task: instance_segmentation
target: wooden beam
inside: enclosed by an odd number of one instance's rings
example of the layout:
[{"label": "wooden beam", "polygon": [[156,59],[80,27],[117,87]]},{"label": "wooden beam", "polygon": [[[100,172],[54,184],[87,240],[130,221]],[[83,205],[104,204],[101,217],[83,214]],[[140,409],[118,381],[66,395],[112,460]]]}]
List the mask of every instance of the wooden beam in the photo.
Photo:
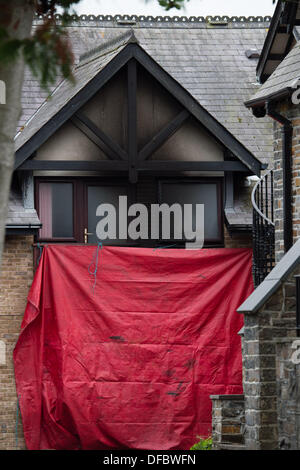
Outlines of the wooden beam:
[{"label": "wooden beam", "polygon": [[226,172],[225,175],[225,208],[228,209],[233,209],[234,205],[234,188],[233,173],[231,172]]},{"label": "wooden beam", "polygon": [[249,173],[249,170],[247,166],[241,162],[237,161],[216,161],[212,162],[194,161],[172,161],[144,160],[138,163],[138,170],[141,171],[150,170],[159,172],[164,171],[172,173],[172,172],[185,171],[210,171],[233,172],[231,171],[245,172]]},{"label": "wooden beam", "polygon": [[182,125],[188,118],[190,114],[187,110],[183,110],[170,122],[149,141],[139,153],[138,157],[139,161],[144,160],[148,158],[159,148],[174,134],[175,134]]},{"label": "wooden beam", "polygon": [[15,165],[15,169],[17,168],[36,150],[65,122],[89,100],[93,97],[95,93],[111,79],[133,56],[134,49],[135,44],[127,44],[129,45],[125,48],[116,56],[79,92],[62,108],[58,111],[56,115],[52,118],[23,145],[16,151]]},{"label": "wooden beam", "polygon": [[96,135],[75,116],[73,116],[70,120],[74,125],[75,126],[89,138],[96,146],[100,148],[105,155],[110,159],[113,160],[117,160],[118,158],[115,153],[110,150],[97,135]]},{"label": "wooden beam", "polygon": [[106,153],[109,153],[108,157],[114,159],[127,160],[127,155],[125,151],[115,142],[100,129],[85,115],[79,111],[71,118],[71,121],[85,133],[91,138],[95,137],[103,143],[102,148],[107,150],[102,150]]},{"label": "wooden beam", "polygon": [[22,170],[42,170],[53,171],[51,170],[60,171],[124,171],[128,170],[128,166],[127,162],[119,160],[115,160],[81,161],[70,161],[54,160],[50,161],[38,160],[26,160],[19,168]]},{"label": "wooden beam", "polygon": [[128,163],[129,179],[130,183],[136,183],[138,178],[136,166],[137,162],[137,156],[138,152],[137,145],[137,69],[135,60],[130,60],[127,66],[128,88]]},{"label": "wooden beam", "polygon": [[261,168],[261,162],[255,158],[253,154],[222,125],[204,108],[177,82],[163,69],[148,55],[144,53],[144,51],[135,44],[134,56],[139,63],[156,79],[163,85],[165,89],[175,97],[181,104],[185,108],[211,133],[215,136],[217,140],[227,148],[255,174],[259,176]]},{"label": "wooden beam", "polygon": [[278,54],[269,54],[268,60],[271,61],[282,61],[282,60],[284,57],[284,49],[283,52],[280,54],[276,53]]},{"label": "wooden beam", "polygon": [[[98,90],[124,66],[134,58],[178,100],[184,108],[185,108],[225,147],[229,148],[231,152],[247,165],[255,174],[260,175],[260,171],[262,167],[261,163],[224,127],[207,111],[178,83],[165,71],[137,44],[130,43],[119,53],[80,91],[62,108],[38,131],[23,144],[16,152],[15,169],[19,167],[22,163],[32,155],[34,151],[42,145],[47,139],[79,110],[87,101],[91,99]],[[131,179],[137,179],[137,169],[133,161],[131,161],[130,168],[130,175]],[[129,126],[131,131],[134,130],[134,126]],[[134,151],[130,156],[134,160]]]},{"label": "wooden beam", "polygon": [[[207,162],[199,161],[194,161],[190,162],[186,161],[166,161],[144,160],[139,162],[136,168],[139,171],[149,171],[158,172],[162,171],[169,173],[183,171],[215,171],[230,172],[234,171],[243,172],[249,172],[249,170],[243,163],[236,161]],[[50,161],[31,159],[23,163],[19,168],[24,171],[37,170],[45,170],[49,171],[53,170],[62,171],[128,171],[128,163],[122,160],[72,161],[54,160]]]}]

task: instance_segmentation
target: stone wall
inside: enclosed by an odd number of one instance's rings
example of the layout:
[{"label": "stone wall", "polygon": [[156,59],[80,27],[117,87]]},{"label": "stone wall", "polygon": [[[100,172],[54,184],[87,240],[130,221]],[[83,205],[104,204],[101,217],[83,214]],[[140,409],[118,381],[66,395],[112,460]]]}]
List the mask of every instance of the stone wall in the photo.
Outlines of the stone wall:
[{"label": "stone wall", "polygon": [[222,449],[222,446],[227,444],[232,445],[242,445],[244,441],[243,433],[244,434],[244,395],[211,395],[210,397],[212,401],[212,431],[213,449],[218,450]]},{"label": "stone wall", "polygon": [[[291,105],[290,100],[282,102],[278,105],[276,110],[291,121],[293,127],[292,146],[292,207],[293,229],[293,243],[300,238],[300,105]],[[282,161],[282,126],[274,120],[274,207],[275,229],[275,257],[277,262],[281,259],[284,253],[283,236],[283,184]]]},{"label": "stone wall", "polygon": [[293,390],[282,386],[289,368],[286,364],[289,360],[280,348],[279,345],[282,338],[294,338],[296,333],[296,317],[295,282],[294,275],[300,273],[299,266],[280,286],[267,302],[262,306],[256,314],[244,315],[245,321],[243,346],[244,350],[243,359],[244,377],[245,413],[245,442],[248,449],[278,449],[283,437],[290,440],[288,426],[283,426],[282,420],[288,423],[286,403],[289,399],[293,400]]},{"label": "stone wall", "polygon": [[[22,426],[20,414],[17,427],[17,400],[15,388],[14,372],[12,356],[13,350],[18,337],[23,316],[26,304],[27,294],[33,278],[33,259],[32,250],[33,236],[28,236],[24,237],[14,236],[6,239],[2,262],[0,283],[1,287],[0,294],[0,337],[1,345],[4,345],[6,350],[5,358],[1,354],[0,373],[0,449],[4,450],[21,449],[25,448],[22,430]],[[15,432],[18,427],[18,433]]]},{"label": "stone wall", "polygon": [[276,342],[276,361],[278,404],[278,423],[279,449],[295,450],[300,448],[300,364],[295,364],[292,359],[294,354],[297,362],[300,360],[300,355],[297,351],[300,347],[300,338],[286,337],[288,338],[279,338]]}]

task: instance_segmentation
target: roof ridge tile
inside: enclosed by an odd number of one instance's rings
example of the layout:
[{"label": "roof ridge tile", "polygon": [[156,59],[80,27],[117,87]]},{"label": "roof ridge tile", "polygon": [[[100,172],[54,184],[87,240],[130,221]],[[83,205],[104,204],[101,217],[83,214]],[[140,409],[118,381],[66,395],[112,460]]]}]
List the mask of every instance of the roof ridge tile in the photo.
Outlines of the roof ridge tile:
[{"label": "roof ridge tile", "polygon": [[139,43],[136,37],[133,29],[131,29],[125,33],[119,35],[88,51],[84,53],[79,56],[79,63],[77,67],[82,65],[86,63],[88,59],[94,59],[98,57],[104,52],[109,53],[113,47],[119,47],[125,44],[132,43]]},{"label": "roof ridge tile", "polygon": [[[262,24],[271,22],[271,16],[254,16],[244,17],[246,16],[209,15],[205,17],[203,16],[162,16],[118,14],[116,15],[101,15],[85,14],[79,15],[75,14],[73,15],[68,15],[69,20],[71,21],[70,26],[75,25],[81,22],[109,22],[124,26],[130,26],[135,25],[140,26],[141,23],[146,23],[148,27],[153,27],[155,28],[160,25],[172,24],[172,25],[180,23],[181,25],[185,23],[189,24],[194,23],[198,23],[209,27],[216,26],[218,27],[223,26],[223,27],[230,23],[246,23],[250,25],[256,23]],[[36,14],[34,21],[37,23],[44,18],[43,15]],[[58,21],[62,19],[62,14],[56,14],[54,18]]]}]

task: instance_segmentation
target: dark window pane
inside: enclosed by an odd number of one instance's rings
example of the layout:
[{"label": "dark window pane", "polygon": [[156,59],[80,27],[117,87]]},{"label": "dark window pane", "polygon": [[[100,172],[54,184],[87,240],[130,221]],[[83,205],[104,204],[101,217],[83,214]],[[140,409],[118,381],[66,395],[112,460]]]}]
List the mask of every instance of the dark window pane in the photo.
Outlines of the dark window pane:
[{"label": "dark window pane", "polygon": [[39,215],[43,226],[40,232],[40,238],[73,238],[73,187],[72,183],[52,183],[40,183],[39,188]]},{"label": "dark window pane", "polygon": [[[100,241],[97,237],[96,232],[96,228],[97,224],[101,219],[105,218],[105,215],[102,217],[96,215],[96,211],[98,206],[106,203],[111,204],[115,207],[116,211],[116,232],[117,238],[119,230],[118,217],[119,196],[127,196],[127,186],[112,186],[104,185],[102,186],[88,186],[88,232],[93,234],[88,236],[88,243],[97,243]],[[110,244],[119,244],[118,239],[105,239],[103,243]],[[126,240],[122,240],[122,243],[126,243]]]},{"label": "dark window pane", "polygon": [[166,203],[170,205],[176,203],[180,204],[183,212],[183,204],[193,204],[193,230],[195,230],[196,224],[195,213],[196,215],[195,206],[197,204],[204,204],[204,231],[206,240],[212,240],[220,238],[220,233],[218,207],[217,184],[215,183],[162,183],[161,188],[161,203]]}]

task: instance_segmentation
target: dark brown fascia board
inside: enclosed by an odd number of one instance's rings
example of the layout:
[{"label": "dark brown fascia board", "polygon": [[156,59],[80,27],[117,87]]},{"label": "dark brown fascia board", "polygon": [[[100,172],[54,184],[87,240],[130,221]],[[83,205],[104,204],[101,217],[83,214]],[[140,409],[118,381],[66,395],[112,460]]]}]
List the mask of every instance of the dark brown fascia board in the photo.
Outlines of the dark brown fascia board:
[{"label": "dark brown fascia board", "polygon": [[40,224],[28,224],[24,225],[12,224],[6,224],[5,229],[6,236],[7,235],[37,235],[39,230],[42,226],[41,222]]},{"label": "dark brown fascia board", "polygon": [[278,2],[274,13],[271,22],[260,56],[257,66],[256,70],[257,76],[260,82],[260,83],[264,83],[261,80],[265,66],[275,38],[279,24],[280,19],[283,9],[283,5],[281,0],[278,0]]},{"label": "dark brown fascia board", "polygon": [[[245,164],[240,161],[202,162],[204,161],[181,161],[159,160],[143,160],[138,163],[136,167],[138,171],[150,172],[153,171],[157,173],[164,172],[170,173],[174,172],[191,171],[228,171],[241,172],[247,175],[252,173]],[[114,171],[112,172],[128,171],[128,162],[117,160],[80,161],[71,161],[53,160],[49,161],[43,160],[31,160],[26,161],[20,166],[20,170],[27,171],[41,170],[48,171]]]},{"label": "dark brown fascia board", "polygon": [[228,230],[230,234],[234,235],[235,233],[240,234],[251,234],[252,232],[253,227],[252,224],[230,224],[227,220],[226,225],[226,227]]}]

